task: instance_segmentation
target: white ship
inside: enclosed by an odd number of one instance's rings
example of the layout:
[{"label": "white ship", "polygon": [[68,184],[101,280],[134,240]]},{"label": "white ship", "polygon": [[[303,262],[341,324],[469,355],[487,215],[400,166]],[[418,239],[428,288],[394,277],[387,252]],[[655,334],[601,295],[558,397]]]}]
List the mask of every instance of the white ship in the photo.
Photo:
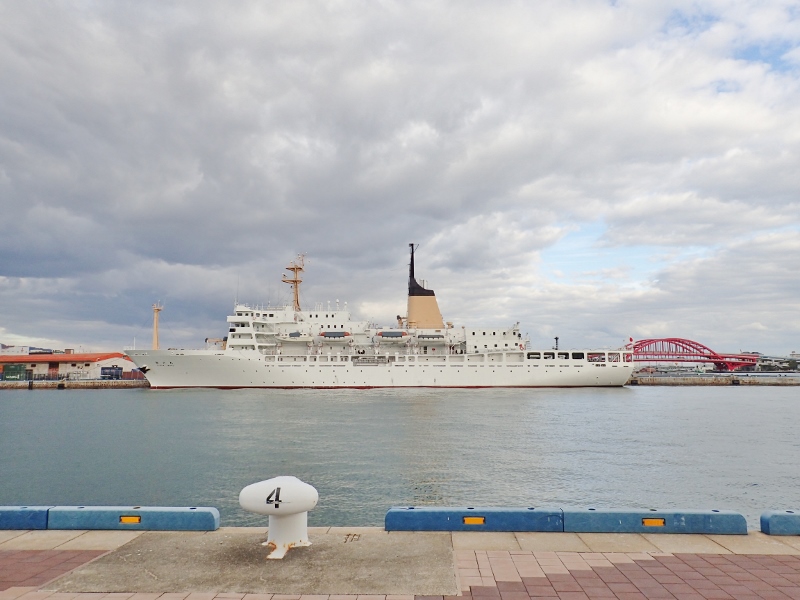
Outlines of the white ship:
[{"label": "white ship", "polygon": [[414,247],[411,243],[407,313],[405,318],[398,316],[395,327],[378,327],[366,321],[353,321],[345,303],[343,308],[317,305],[312,311],[300,308],[300,274],[305,269],[302,255],[286,268],[293,274],[281,280],[293,287],[293,305],[277,307],[236,304],[233,315],[228,316],[228,335],[221,347],[199,350],[130,350],[125,353],[144,372],[153,389],[200,387],[227,388],[344,388],[423,387],[478,388],[489,387],[559,387],[624,386],[635,367],[631,349],[533,349],[519,332],[519,324],[501,329],[456,327],[442,318],[434,292],[417,283],[414,270]]}]

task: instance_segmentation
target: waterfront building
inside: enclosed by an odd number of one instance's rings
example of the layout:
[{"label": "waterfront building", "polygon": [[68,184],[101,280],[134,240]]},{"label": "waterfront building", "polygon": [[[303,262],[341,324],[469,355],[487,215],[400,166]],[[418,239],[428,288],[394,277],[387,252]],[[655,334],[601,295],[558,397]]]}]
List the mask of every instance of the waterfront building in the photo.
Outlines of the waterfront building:
[{"label": "waterfront building", "polygon": [[61,380],[140,379],[145,378],[126,355],[117,352],[95,353],[65,353],[46,354],[0,354],[0,380],[10,381]]}]

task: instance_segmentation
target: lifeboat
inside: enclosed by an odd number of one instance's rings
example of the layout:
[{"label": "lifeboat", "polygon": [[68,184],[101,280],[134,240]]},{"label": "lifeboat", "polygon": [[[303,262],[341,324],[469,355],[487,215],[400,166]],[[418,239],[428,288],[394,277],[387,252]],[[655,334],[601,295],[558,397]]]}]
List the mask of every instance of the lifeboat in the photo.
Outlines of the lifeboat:
[{"label": "lifeboat", "polygon": [[377,334],[381,343],[405,343],[409,341],[409,334],[405,331],[379,331]]},{"label": "lifeboat", "polygon": [[307,334],[296,331],[297,332],[283,333],[276,335],[276,338],[283,342],[298,343],[307,343],[312,341],[313,337]]},{"label": "lifeboat", "polygon": [[335,343],[346,343],[350,341],[351,337],[350,332],[344,331],[320,331],[319,336],[324,342]]}]

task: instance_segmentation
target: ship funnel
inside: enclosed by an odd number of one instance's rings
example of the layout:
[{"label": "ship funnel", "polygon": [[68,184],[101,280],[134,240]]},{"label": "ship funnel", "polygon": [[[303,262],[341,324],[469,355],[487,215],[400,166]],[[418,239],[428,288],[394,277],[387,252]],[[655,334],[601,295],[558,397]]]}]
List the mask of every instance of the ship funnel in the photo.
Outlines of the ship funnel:
[{"label": "ship funnel", "polygon": [[433,290],[427,289],[420,285],[415,278],[415,264],[414,260],[415,246],[411,242],[410,246],[410,255],[408,297],[407,322],[409,328],[428,329],[443,329],[444,325],[441,313]]}]

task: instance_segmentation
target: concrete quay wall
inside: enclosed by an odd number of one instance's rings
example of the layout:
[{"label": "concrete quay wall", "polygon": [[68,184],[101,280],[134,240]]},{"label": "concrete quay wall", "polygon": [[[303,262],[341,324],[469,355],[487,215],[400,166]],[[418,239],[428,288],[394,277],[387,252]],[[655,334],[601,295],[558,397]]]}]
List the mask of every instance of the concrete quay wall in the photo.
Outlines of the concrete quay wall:
[{"label": "concrete quay wall", "polygon": [[728,386],[732,385],[755,386],[800,386],[800,374],[794,373],[785,375],[756,376],[743,374],[706,376],[702,375],[692,376],[632,376],[626,385],[657,386]]},{"label": "concrete quay wall", "polygon": [[0,390],[15,389],[47,390],[70,389],[121,389],[150,388],[148,380],[63,380],[61,381],[0,381]]}]

